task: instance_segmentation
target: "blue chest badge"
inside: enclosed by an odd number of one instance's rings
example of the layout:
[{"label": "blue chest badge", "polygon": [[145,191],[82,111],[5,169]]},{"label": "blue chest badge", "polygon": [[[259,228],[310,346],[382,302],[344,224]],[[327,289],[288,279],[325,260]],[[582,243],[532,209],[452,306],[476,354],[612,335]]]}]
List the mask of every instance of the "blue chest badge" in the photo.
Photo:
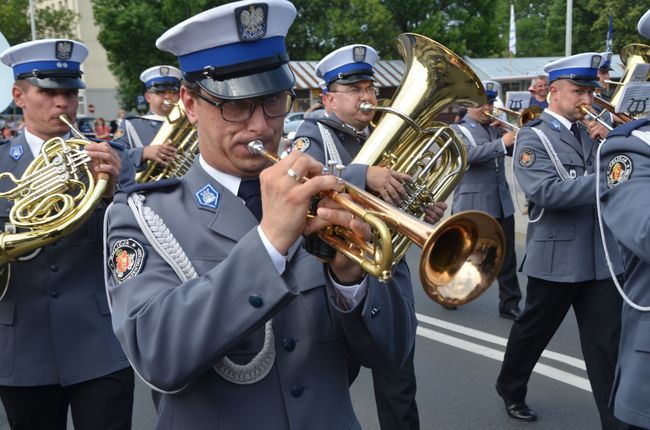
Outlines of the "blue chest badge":
[{"label": "blue chest badge", "polygon": [[211,184],[207,184],[195,193],[195,197],[199,205],[207,208],[216,209],[219,201],[220,194]]},{"label": "blue chest badge", "polygon": [[550,124],[552,128],[556,130],[560,130],[561,125],[559,121],[557,120],[552,120]]},{"label": "blue chest badge", "polygon": [[11,157],[12,158],[16,161],[17,161],[21,158],[24,153],[24,150],[22,145],[18,145],[13,147],[12,147],[9,152]]}]

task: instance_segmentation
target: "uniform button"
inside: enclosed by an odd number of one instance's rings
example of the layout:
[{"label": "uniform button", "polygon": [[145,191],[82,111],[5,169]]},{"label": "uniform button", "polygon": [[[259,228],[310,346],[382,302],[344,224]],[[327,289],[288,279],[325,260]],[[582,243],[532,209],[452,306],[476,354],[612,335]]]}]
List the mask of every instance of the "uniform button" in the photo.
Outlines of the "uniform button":
[{"label": "uniform button", "polygon": [[590,167],[592,165],[592,161],[588,161],[587,163]]},{"label": "uniform button", "polygon": [[301,386],[303,385],[295,384],[297,385],[292,386],[291,391],[291,395],[296,398],[301,397],[304,392],[305,387]]},{"label": "uniform button", "polygon": [[54,298],[57,298],[59,296],[59,292],[55,290],[51,290],[53,291],[50,291],[50,296]]},{"label": "uniform button", "polygon": [[58,266],[54,265],[50,265],[50,270],[53,272],[57,272],[58,270]]},{"label": "uniform button", "polygon": [[551,239],[555,236],[553,234],[549,234],[548,238],[549,236],[549,239]]},{"label": "uniform button", "polygon": [[376,307],[373,307],[371,310],[370,315],[371,313],[371,318],[375,318],[380,312],[380,308]]},{"label": "uniform button", "polygon": [[252,295],[250,296],[249,297],[249,302],[253,307],[258,308],[262,307],[263,305],[263,298],[257,295]]},{"label": "uniform button", "polygon": [[296,345],[296,341],[294,339],[290,338],[284,338],[282,342],[283,344],[284,349],[287,351],[292,351],[294,350]]}]

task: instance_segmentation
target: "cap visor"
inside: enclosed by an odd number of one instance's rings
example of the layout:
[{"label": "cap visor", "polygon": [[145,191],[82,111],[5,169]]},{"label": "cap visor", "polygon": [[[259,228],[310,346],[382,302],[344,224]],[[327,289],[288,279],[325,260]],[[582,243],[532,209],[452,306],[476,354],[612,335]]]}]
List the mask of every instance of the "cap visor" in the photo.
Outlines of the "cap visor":
[{"label": "cap visor", "polygon": [[342,78],[336,79],[330,82],[331,85],[333,83],[346,85],[351,84],[362,81],[369,81],[376,82],[373,76],[366,74],[352,74],[354,75],[345,76]]},{"label": "cap visor", "polygon": [[150,92],[162,92],[173,91],[177,92],[179,91],[179,87],[175,85],[156,85],[148,88],[149,93]]},{"label": "cap visor", "polygon": [[208,78],[198,81],[199,85],[210,94],[221,99],[238,99],[253,98],[288,90],[293,88],[295,84],[295,78],[287,63],[280,67],[273,69],[245,76],[222,80],[216,80]]},{"label": "cap visor", "polygon": [[567,80],[575,85],[585,87],[602,88],[601,84],[596,80],[581,80],[567,79]]},{"label": "cap visor", "polygon": [[50,77],[44,78],[30,77],[24,79],[31,84],[37,87],[47,89],[82,89],[86,88],[85,84],[80,78],[72,77]]}]

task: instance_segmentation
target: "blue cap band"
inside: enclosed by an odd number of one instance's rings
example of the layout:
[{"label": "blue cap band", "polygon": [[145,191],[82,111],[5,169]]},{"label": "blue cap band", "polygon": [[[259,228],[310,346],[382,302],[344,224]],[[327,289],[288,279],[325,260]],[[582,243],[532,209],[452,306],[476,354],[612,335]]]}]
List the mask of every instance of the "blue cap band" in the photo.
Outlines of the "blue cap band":
[{"label": "blue cap band", "polygon": [[286,56],[285,38],[280,36],[257,40],[253,42],[240,42],[206,49],[178,57],[181,70],[186,74],[202,70],[207,67],[212,67],[219,68],[248,62],[277,55],[282,56]]},{"label": "blue cap band", "polygon": [[549,73],[549,82],[562,78],[573,79],[579,78],[581,79],[588,80],[597,79],[597,69],[593,68],[567,68],[555,70]]},{"label": "blue cap band", "polygon": [[[33,72],[35,69],[43,72],[47,71],[47,73],[51,75],[62,74],[76,74],[80,75],[80,63],[71,61],[38,61],[36,62],[31,62],[18,64],[13,66],[14,78],[16,79],[20,75]],[[61,66],[65,64],[65,68]]]},{"label": "blue cap band", "polygon": [[155,85],[164,84],[169,84],[179,86],[180,84],[180,80],[174,77],[171,77],[167,76],[165,77],[156,77],[146,81],[145,85],[148,88]]},{"label": "blue cap band", "polygon": [[341,74],[353,74],[349,72],[367,73],[372,76],[373,70],[372,65],[364,62],[355,62],[353,63],[349,63],[342,66],[334,69],[324,74],[323,78],[328,85]]}]

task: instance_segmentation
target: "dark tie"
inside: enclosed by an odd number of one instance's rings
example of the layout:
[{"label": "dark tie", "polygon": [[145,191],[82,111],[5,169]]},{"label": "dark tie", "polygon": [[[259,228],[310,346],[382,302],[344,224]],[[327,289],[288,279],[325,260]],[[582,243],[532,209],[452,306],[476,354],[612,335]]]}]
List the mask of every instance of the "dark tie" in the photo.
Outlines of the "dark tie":
[{"label": "dark tie", "polygon": [[247,207],[259,222],[262,217],[262,207],[260,185],[259,178],[254,178],[254,179],[242,181],[239,187],[238,196],[243,199]]},{"label": "dark tie", "polygon": [[581,140],[579,128],[577,124],[578,123],[573,123],[570,129],[573,134],[579,143],[582,144],[582,140]]}]

